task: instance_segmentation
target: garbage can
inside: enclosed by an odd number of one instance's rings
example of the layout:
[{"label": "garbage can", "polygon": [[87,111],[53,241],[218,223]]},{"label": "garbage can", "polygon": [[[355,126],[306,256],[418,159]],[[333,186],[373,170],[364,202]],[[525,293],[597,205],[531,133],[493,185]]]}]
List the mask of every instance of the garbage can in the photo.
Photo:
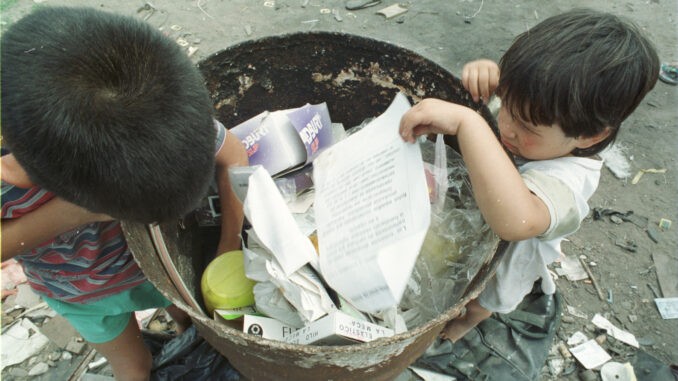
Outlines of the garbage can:
[{"label": "garbage can", "polygon": [[[473,101],[458,79],[435,63],[409,50],[377,40],[341,33],[313,32],[291,34],[245,42],[228,48],[205,59],[198,64],[215,105],[217,119],[228,127],[236,125],[263,111],[297,107],[307,103],[327,102],[332,120],[343,123],[346,128],[360,124],[365,118],[377,116],[385,111],[397,92],[403,92],[414,103],[425,97],[436,97],[475,108],[496,130],[496,123],[486,107]],[[466,303],[478,295],[493,272],[507,245],[505,241],[499,241],[493,253],[470,282],[462,298],[437,318],[401,334],[367,343],[342,346],[293,345],[249,335],[214,321],[202,311],[199,285],[201,273],[205,266],[205,236],[195,224],[180,222],[153,226],[124,222],[123,227],[136,259],[147,276],[170,300],[189,314],[201,335],[247,378],[253,380],[391,380],[403,372],[407,366],[416,360],[434,340],[447,321],[459,315]],[[183,294],[173,285],[181,281],[190,295]],[[167,271],[167,255],[171,256],[176,271]],[[455,138],[448,136],[445,143],[458,150]]]}]

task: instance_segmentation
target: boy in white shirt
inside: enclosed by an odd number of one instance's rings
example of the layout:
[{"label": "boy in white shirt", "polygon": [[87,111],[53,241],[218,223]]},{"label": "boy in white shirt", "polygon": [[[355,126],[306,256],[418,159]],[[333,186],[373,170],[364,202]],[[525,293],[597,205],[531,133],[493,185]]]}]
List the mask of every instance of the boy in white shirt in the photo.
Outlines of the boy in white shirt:
[{"label": "boy in white shirt", "polygon": [[[405,141],[414,142],[416,136],[435,133],[455,134],[471,180],[475,199],[487,223],[499,237],[511,243],[496,272],[478,298],[470,301],[463,316],[448,322],[440,336],[455,342],[494,312],[507,313],[513,310],[531,290],[534,282],[540,279],[542,291],[547,294],[555,293],[555,285],[546,268],[559,257],[561,240],[576,231],[589,211],[587,202],[597,187],[603,162],[594,156],[614,141],[622,122],[630,115],[657,81],[659,61],[652,43],[633,25],[613,15],[586,9],[578,9],[548,18],[516,38],[498,65],[489,59],[469,62],[463,69],[462,82],[475,101],[486,100],[494,93],[503,101],[498,115],[499,141],[484,118],[470,108],[436,99],[425,99],[410,109],[401,119],[400,132]],[[507,152],[515,158],[517,169]]]}]

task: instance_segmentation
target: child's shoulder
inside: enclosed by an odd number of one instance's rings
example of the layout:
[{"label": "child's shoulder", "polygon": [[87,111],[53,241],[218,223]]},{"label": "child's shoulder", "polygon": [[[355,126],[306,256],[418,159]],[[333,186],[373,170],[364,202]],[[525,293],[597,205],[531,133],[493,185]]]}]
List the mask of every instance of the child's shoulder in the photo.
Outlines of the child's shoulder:
[{"label": "child's shoulder", "polygon": [[521,172],[528,169],[547,170],[577,170],[577,169],[593,171],[600,171],[604,161],[597,157],[586,157],[567,156],[551,159],[527,161],[516,160],[516,163],[521,170]]}]

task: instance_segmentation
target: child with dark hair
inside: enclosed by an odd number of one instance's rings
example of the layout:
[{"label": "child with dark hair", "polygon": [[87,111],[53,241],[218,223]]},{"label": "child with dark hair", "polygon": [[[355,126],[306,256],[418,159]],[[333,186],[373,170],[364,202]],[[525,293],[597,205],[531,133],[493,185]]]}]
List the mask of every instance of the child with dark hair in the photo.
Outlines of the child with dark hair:
[{"label": "child with dark hair", "polygon": [[[632,24],[607,13],[581,9],[550,17],[516,38],[498,65],[490,60],[473,61],[463,67],[462,82],[475,100],[487,99],[495,92],[502,102],[498,116],[500,142],[481,116],[469,108],[435,99],[425,99],[408,111],[401,120],[400,133],[404,140],[413,142],[418,135],[437,133],[456,135],[471,181],[476,201],[487,223],[498,236],[511,243],[494,276],[479,297],[469,302],[464,315],[448,323],[440,336],[455,342],[493,312],[507,313],[515,309],[537,280],[541,279],[541,290],[547,294],[555,293],[555,285],[546,267],[559,257],[561,240],[576,231],[589,211],[587,202],[597,187],[603,162],[596,155],[614,140],[622,124],[657,82],[659,61],[652,43]],[[506,151],[516,159],[517,169]]]},{"label": "child with dark hair", "polygon": [[33,289],[56,311],[65,317],[94,348],[108,359],[118,380],[148,380],[152,355],[143,343],[133,311],[165,306],[181,330],[191,322],[187,315],[174,306],[149,283],[134,260],[117,218],[148,223],[176,219],[196,207],[216,173],[222,209],[222,228],[218,251],[223,252],[239,248],[243,216],[242,207],[231,189],[226,168],[247,163],[247,156],[240,142],[212,117],[212,104],[199,72],[179,46],[149,25],[135,19],[86,8],[42,7],[17,22],[2,35],[1,57],[2,103],[2,259],[14,257],[21,263]]}]

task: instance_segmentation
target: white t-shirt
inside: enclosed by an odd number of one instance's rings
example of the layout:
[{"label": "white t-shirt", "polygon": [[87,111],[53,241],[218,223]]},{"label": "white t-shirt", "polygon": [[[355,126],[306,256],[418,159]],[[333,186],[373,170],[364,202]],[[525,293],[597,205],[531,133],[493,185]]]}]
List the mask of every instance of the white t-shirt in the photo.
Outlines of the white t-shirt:
[{"label": "white t-shirt", "polygon": [[544,293],[551,294],[555,292],[555,285],[548,272],[547,265],[555,261],[560,255],[560,245],[563,238],[577,231],[582,221],[589,213],[588,200],[597,188],[603,161],[579,157],[563,157],[557,159],[527,162],[518,168],[528,188],[545,203],[549,211],[551,220],[549,227],[541,236],[511,243],[497,269],[496,274],[489,282],[479,298],[480,305],[493,312],[507,313],[513,310],[531,290],[534,282],[541,278],[541,288]]}]

